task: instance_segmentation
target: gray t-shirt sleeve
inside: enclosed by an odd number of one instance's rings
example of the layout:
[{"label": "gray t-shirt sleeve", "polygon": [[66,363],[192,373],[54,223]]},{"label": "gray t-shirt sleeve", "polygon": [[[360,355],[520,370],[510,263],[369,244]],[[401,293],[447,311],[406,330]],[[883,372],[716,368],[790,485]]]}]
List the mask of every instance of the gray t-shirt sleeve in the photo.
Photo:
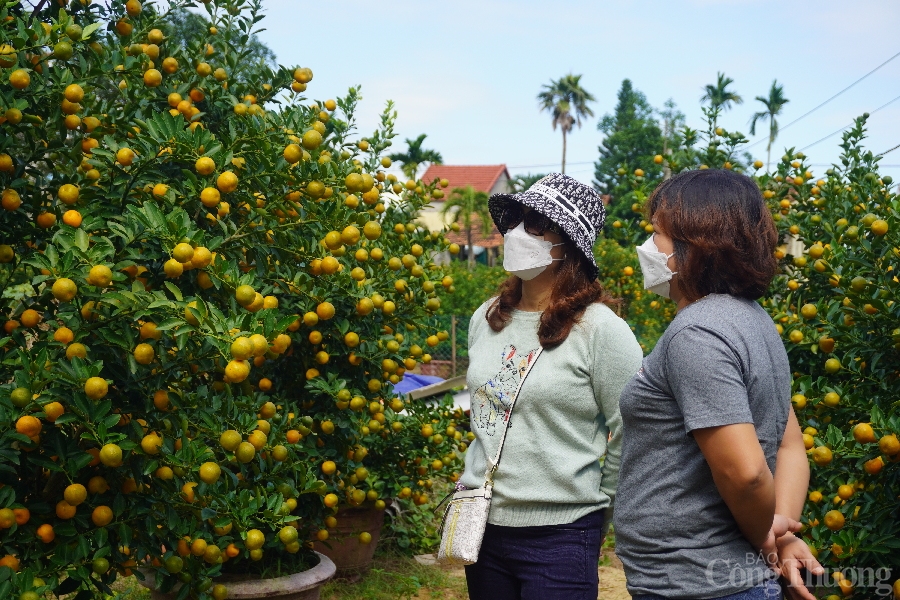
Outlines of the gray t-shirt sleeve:
[{"label": "gray t-shirt sleeve", "polygon": [[743,423],[754,423],[750,408],[741,362],[733,347],[722,334],[703,326],[689,326],[676,333],[671,339],[666,352],[665,366],[670,390],[683,414],[686,434],[697,429]]}]

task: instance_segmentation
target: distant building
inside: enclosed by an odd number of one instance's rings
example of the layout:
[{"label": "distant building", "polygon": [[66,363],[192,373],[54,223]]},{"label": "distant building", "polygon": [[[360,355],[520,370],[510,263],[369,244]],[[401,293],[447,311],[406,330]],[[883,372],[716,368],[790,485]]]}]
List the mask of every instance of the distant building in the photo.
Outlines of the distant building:
[{"label": "distant building", "polygon": [[[430,182],[436,179],[447,179],[450,183],[444,190],[447,197],[454,188],[463,188],[470,186],[477,191],[482,191],[489,195],[512,192],[509,172],[504,164],[498,165],[472,166],[430,165],[421,178],[424,182]],[[487,264],[493,264],[498,254],[498,249],[503,243],[503,237],[491,223],[491,233],[484,236],[481,220],[473,214],[473,243],[476,259]],[[450,214],[446,218],[441,215],[444,200],[432,199],[431,207],[421,210],[418,221],[431,231],[440,231],[453,220]],[[447,239],[460,245],[464,252],[468,251],[465,231],[447,233]]]}]

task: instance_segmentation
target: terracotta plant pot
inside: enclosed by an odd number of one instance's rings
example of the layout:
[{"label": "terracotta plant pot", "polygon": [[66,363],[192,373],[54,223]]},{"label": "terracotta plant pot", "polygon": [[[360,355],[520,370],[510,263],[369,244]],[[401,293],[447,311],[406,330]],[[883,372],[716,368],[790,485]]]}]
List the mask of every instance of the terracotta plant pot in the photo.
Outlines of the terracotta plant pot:
[{"label": "terracotta plant pot", "polygon": [[[341,507],[335,516],[338,522],[325,543],[317,542],[313,545],[315,550],[329,557],[337,567],[336,578],[355,581],[371,568],[375,551],[384,521],[384,511],[368,507]],[[366,531],[372,536],[371,543],[365,544],[360,542],[359,535]]]},{"label": "terracotta plant pot", "polygon": [[[320,562],[311,569],[291,575],[268,579],[255,579],[225,582],[228,589],[228,600],[319,600],[321,587],[335,575],[336,569],[335,565],[328,557],[316,552]],[[150,590],[151,600],[173,600],[177,597],[178,587],[167,593],[158,592],[153,588],[154,576],[153,571],[143,571],[146,580],[139,582]]]}]

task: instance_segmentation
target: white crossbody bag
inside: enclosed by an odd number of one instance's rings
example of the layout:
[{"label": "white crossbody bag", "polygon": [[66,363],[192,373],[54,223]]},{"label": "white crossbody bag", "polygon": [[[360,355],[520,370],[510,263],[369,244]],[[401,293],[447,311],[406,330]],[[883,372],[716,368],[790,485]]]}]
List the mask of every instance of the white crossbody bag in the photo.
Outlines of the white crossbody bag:
[{"label": "white crossbody bag", "polygon": [[489,462],[485,474],[485,483],[479,488],[461,490],[453,493],[444,511],[441,528],[441,540],[437,556],[438,562],[449,565],[469,565],[477,561],[489,513],[492,496],[493,478],[498,467],[513,408],[526,378],[542,351],[540,347],[522,375],[510,404],[506,425],[501,436],[494,460]]}]

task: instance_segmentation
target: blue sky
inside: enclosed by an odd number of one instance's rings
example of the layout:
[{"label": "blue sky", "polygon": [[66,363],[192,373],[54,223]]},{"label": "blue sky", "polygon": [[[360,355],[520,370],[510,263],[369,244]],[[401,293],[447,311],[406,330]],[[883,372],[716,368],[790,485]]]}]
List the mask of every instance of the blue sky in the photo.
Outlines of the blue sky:
[{"label": "blue sky", "polygon": [[[570,72],[583,75],[582,85],[598,99],[592,106],[596,116],[569,137],[567,173],[589,183],[602,134],[595,126],[601,115],[613,111],[621,81],[628,77],[656,108],[672,97],[692,127],[701,126],[700,98],[705,84],[714,82],[719,70],[736,80],[732,88],[745,98],[719,121],[725,128],[749,133],[749,119],[762,106],[752,98],[766,94],[774,78],[783,84],[789,101],[780,120],[784,126],[900,51],[900,1],[793,0],[569,1],[546,2],[489,0],[445,2],[344,0],[327,8],[293,0],[264,0],[263,41],[274,50],[281,64],[312,67],[315,75],[307,94],[319,100],[340,95],[351,85],[362,84],[363,101],[358,116],[362,133],[372,130],[387,98],[395,101],[399,112],[397,148],[405,147],[401,139],[427,133],[426,147],[441,151],[446,164],[507,164],[513,173],[558,171],[562,136],[551,128],[549,114],[539,112],[535,97],[543,84]],[[773,148],[773,158],[781,156],[786,145],[801,148],[852,122],[853,117],[900,96],[900,56],[849,91],[781,133]],[[899,100],[870,117],[868,148],[879,153],[900,144],[900,104]],[[839,134],[806,150],[819,176],[838,156]],[[883,158],[884,172],[900,180],[900,148]],[[765,161],[765,141],[750,150]]]}]

